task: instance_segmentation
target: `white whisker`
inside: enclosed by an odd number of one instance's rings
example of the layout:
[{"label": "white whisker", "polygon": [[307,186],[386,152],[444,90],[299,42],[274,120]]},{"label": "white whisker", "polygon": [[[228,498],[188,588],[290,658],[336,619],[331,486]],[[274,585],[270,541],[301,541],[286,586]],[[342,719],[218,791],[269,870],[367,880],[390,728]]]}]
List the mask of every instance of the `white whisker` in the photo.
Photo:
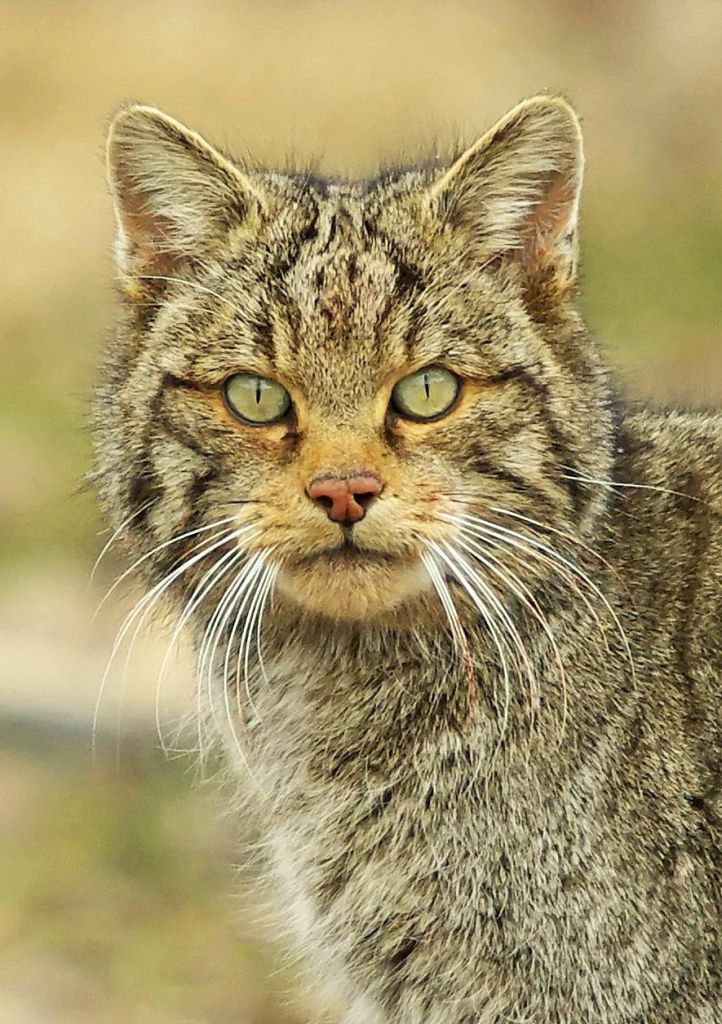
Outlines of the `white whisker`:
[{"label": "white whisker", "polygon": [[262,650],[262,624],[266,603],[274,588],[280,567],[277,565],[268,567],[267,572],[267,581],[264,585],[264,591],[260,611],[257,622],[256,641],[257,653],[261,677],[265,682],[267,686],[271,686],[265,668]]},{"label": "white whisker", "polygon": [[[629,640],[618,616],[600,587],[575,563],[547,544],[534,537],[511,530],[497,523],[459,512],[458,517],[465,523],[470,531],[481,537],[492,537],[510,546],[518,548],[535,557],[540,553],[546,556],[547,561],[563,567],[581,581],[602,604],[609,615],[622,641],[633,678],[636,680],[636,670]],[[452,517],[442,514],[441,518],[453,521]]]},{"label": "white whisker", "polygon": [[456,542],[478,560],[508,588],[539,624],[549,642],[558,670],[563,702],[560,741],[564,734],[568,711],[567,686],[566,673],[560,651],[549,623],[533,595],[512,570],[490,551],[482,546],[462,529],[462,536]]},{"label": "white whisker", "polygon": [[[255,619],[256,652],[259,660],[259,669],[264,677],[265,675],[260,647],[260,634],[262,615],[268,591],[275,578],[275,571],[266,569],[266,573],[258,588],[257,595],[249,611],[249,627],[245,639],[245,651],[243,660],[244,666],[244,684],[246,695],[254,715],[258,717],[256,710],[253,706],[250,687],[249,668],[251,645],[253,637],[253,628],[250,624]],[[244,640],[242,636],[241,641],[243,646]]]},{"label": "white whisker", "polygon": [[137,603],[126,617],[117,634],[100,685],[94,708],[92,724],[92,750],[95,757],[98,720],[100,707],[112,666],[120,647],[139,616],[144,620],[151,609],[174,582],[185,572],[214,551],[240,536],[246,529],[242,528],[234,531],[227,531],[219,538],[212,538],[214,543],[208,545],[186,560],[156,583]]},{"label": "white whisker", "polygon": [[497,614],[502,623],[505,627],[509,636],[513,641],[520,656],[523,667],[529,680],[532,697],[536,695],[537,683],[532,666],[521,637],[512,618],[499,598],[480,573],[475,570],[458,550],[447,542],[443,545],[451,557],[456,558],[464,568],[472,577],[474,581]]},{"label": "white whisker", "polygon": [[161,551],[188,538],[217,528],[223,525],[236,521],[236,517],[229,516],[206,525],[177,535],[151,549],[140,557],[116,579],[102,599],[93,616],[94,620],[118,586],[151,557]]},{"label": "white whisker", "polygon": [[572,468],[562,465],[562,469],[568,470],[567,474],[560,474],[563,479],[601,486],[611,489],[623,489],[646,490],[682,498],[704,504],[707,504],[701,497],[672,489],[655,485],[599,479],[593,478],[580,473]]},{"label": "white whisker", "polygon": [[[159,700],[160,690],[166,674],[170,658],[179,640],[181,633],[196,609],[220,580],[227,573],[241,560],[246,556],[244,551],[234,548],[219,558],[214,563],[203,575],[183,607],[166,649],[159,673],[156,691],[156,724],[163,749],[165,749],[163,739],[160,734],[159,711]],[[200,753],[202,753],[202,738],[199,734]]]},{"label": "white whisker", "polygon": [[460,528],[468,531],[500,551],[511,549],[512,555],[522,565],[521,553],[536,560],[559,576],[583,603],[594,619],[597,625],[601,626],[601,621],[590,600],[579,587],[577,577],[569,571],[554,558],[540,550],[537,546],[531,546],[526,543],[527,539],[532,540],[524,534],[519,534],[514,531],[507,531],[507,535],[493,533],[491,529],[476,528],[468,522],[467,516],[467,522],[458,524]]},{"label": "white whisker", "polygon": [[254,622],[262,593],[265,580],[265,571],[250,602],[239,640],[236,665],[236,699],[238,704],[240,700],[240,683],[241,665],[243,665],[244,688],[252,715],[256,718],[257,712],[252,699],[249,676],[250,644],[253,634]]},{"label": "white whisker", "polygon": [[474,662],[466,635],[464,631],[455,605],[447,583],[433,555],[429,552],[422,552],[421,558],[424,565],[444,610],[451,629],[452,640],[467,673],[470,698],[473,704],[478,701],[478,687]]},{"label": "white whisker", "polygon": [[461,585],[482,617],[489,631],[499,656],[505,690],[505,698],[502,725],[500,732],[502,737],[507,729],[511,688],[509,669],[504,649],[506,640],[500,632],[492,614],[477,592],[469,581],[463,566],[451,558],[438,544],[431,542],[429,546],[449,567],[454,577]]},{"label": "white whisker", "polygon": [[[203,680],[205,675],[207,682],[207,691],[211,714],[215,714],[215,702],[213,692],[213,674],[216,658],[216,652],[226,625],[239,599],[245,604],[246,598],[263,567],[267,554],[266,550],[255,553],[228,588],[217,608],[206,630],[198,661],[198,688],[199,698],[204,688]],[[232,639],[232,632],[228,638],[223,673],[223,700],[230,730],[239,755],[251,777],[250,768],[239,740],[231,715],[228,697],[227,676],[228,655]]]},{"label": "white whisker", "polygon": [[[232,715],[229,703],[229,671],[234,639],[244,613],[253,596],[250,586],[255,580],[249,580],[249,587],[245,589],[229,634],[224,662],[223,679],[224,692],[226,703],[226,710],[229,722],[232,726]],[[240,669],[242,646],[241,638],[239,638],[236,673],[236,709],[239,722],[243,722],[244,716],[240,696]],[[249,694],[249,702],[253,711],[253,705]]]},{"label": "white whisker", "polygon": [[464,632],[455,606],[447,585],[435,559],[427,552],[422,552],[421,557],[423,563],[445,611],[451,630],[453,639],[459,648],[465,651],[468,649]]},{"label": "white whisker", "polygon": [[89,578],[89,585],[93,582],[98,569],[104,558],[116,541],[131,522],[150,507],[152,501],[150,498],[130,515],[124,519],[105,544],[101,550],[92,568]]},{"label": "white whisker", "polygon": [[[216,659],[216,653],[226,625],[230,618],[239,599],[242,599],[241,610],[246,602],[246,598],[252,591],[253,586],[261,573],[267,553],[263,550],[255,553],[233,582],[218,605],[208,625],[198,661],[198,671],[199,685],[202,685],[205,678],[207,693],[212,702],[213,682],[213,671]],[[228,655],[229,644],[227,645],[226,656]]]},{"label": "white whisker", "polygon": [[573,534],[545,524],[514,511],[499,507],[493,506],[491,511],[514,518],[537,528],[547,534],[552,534],[572,543],[586,552],[602,564],[616,575],[616,569],[596,551]]}]

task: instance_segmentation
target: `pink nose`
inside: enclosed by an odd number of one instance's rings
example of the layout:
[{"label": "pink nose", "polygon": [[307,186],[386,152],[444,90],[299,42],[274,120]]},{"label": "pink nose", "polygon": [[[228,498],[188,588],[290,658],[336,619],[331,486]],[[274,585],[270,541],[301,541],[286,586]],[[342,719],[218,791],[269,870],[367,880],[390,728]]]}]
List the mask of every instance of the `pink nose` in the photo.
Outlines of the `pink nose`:
[{"label": "pink nose", "polygon": [[375,474],[367,473],[346,478],[334,477],[321,477],[311,481],[307,489],[308,497],[325,509],[326,513],[331,520],[346,525],[355,523],[364,518],[367,508],[383,488],[383,484]]}]

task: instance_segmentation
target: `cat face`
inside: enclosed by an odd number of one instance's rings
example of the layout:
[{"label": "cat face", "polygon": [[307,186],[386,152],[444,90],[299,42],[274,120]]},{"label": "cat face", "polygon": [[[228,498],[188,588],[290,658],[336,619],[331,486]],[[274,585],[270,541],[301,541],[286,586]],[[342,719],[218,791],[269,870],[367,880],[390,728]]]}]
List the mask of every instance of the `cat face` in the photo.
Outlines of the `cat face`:
[{"label": "cat face", "polygon": [[[566,103],[542,98],[520,106],[447,169],[412,170],[364,183],[322,182],[308,177],[244,171],[173,120],[149,108],[130,107],[116,117],[109,141],[110,178],[116,205],[124,317],[99,401],[99,472],[103,497],[117,525],[131,515],[128,535],[138,555],[159,548],[146,562],[157,577],[170,571],[180,542],[184,549],[225,530],[246,560],[272,566],[278,593],[290,603],[329,618],[371,619],[395,613],[444,585],[482,538],[478,521],[509,527],[508,515],[533,517],[561,529],[582,532],[596,511],[575,477],[605,473],[609,426],[605,389],[595,353],[568,298],[575,274],[575,228],[581,165],[578,124]],[[537,563],[519,569],[527,577],[543,570]],[[199,558],[189,579],[205,568],[205,556]],[[223,543],[207,557],[227,557]]]}]

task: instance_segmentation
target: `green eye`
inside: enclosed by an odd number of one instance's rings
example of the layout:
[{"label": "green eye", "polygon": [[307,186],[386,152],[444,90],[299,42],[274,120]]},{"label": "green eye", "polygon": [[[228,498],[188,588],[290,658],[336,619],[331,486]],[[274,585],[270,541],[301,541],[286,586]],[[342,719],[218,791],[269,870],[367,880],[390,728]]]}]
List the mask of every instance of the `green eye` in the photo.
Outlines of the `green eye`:
[{"label": "green eye", "polygon": [[291,399],[285,388],[275,381],[253,374],[237,374],[227,379],[224,385],[223,392],[226,403],[231,412],[245,422],[256,424],[267,424],[272,423],[284,417],[291,407]]},{"label": "green eye", "polygon": [[415,420],[430,420],[440,417],[449,412],[456,402],[460,391],[460,380],[451,372],[439,367],[427,367],[407,376],[398,382],[393,389],[391,402],[395,410],[404,417]]}]

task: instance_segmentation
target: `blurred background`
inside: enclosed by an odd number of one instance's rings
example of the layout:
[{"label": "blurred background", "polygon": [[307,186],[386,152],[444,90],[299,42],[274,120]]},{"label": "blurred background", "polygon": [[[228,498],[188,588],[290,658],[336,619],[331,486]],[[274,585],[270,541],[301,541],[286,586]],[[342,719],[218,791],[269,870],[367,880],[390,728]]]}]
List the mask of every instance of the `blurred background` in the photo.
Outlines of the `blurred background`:
[{"label": "blurred background", "polygon": [[[722,5],[716,0],[504,1],[323,0],[60,2],[0,0],[0,216],[3,256],[0,290],[2,366],[0,517],[0,1021],[16,1024],[279,1024],[319,1018],[294,990],[291,976],[262,927],[252,891],[233,869],[235,836],[216,783],[199,780],[192,758],[163,756],[156,732],[156,687],[163,646],[163,629],[140,639],[123,681],[122,661],[110,672],[100,700],[97,696],[114,637],[134,594],[115,592],[94,620],[94,609],[122,567],[110,554],[90,583],[92,566],[106,538],[82,479],[89,467],[87,409],[102,345],[113,320],[112,214],[104,180],[103,137],[110,114],[126,98],[155,103],[228,148],[271,162],[314,158],[322,170],[354,175],[372,171],[379,160],[417,155],[430,145],[476,135],[517,100],[541,90],[563,91],[578,107],[585,125],[588,165],[583,211],[585,309],[631,395],[696,407],[722,401]],[[158,716],[167,735],[192,700],[192,673],[182,653],[160,693]]]}]

